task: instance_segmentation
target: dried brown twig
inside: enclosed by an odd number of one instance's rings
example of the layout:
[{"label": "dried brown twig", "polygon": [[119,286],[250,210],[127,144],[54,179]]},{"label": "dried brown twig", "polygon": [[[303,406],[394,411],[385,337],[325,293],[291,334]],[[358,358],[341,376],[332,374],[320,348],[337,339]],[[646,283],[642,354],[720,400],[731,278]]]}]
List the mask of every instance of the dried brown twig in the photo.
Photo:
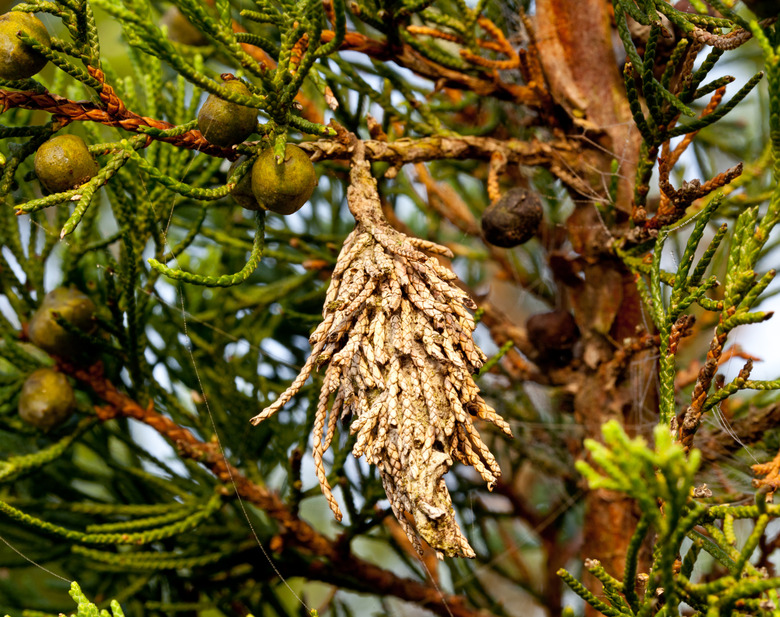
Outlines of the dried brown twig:
[{"label": "dried brown twig", "polygon": [[[753,33],[749,30],[737,28],[725,34],[714,34],[702,28],[695,27],[691,33],[692,39],[702,44],[725,50],[735,49],[745,43],[753,37]],[[762,28],[764,28],[776,21],[776,18],[770,18],[759,21]]]},{"label": "dried brown twig", "polygon": [[754,464],[751,468],[756,475],[761,475],[766,476],[763,478],[757,478],[752,481],[755,488],[764,488],[773,493],[780,488],[780,452],[770,462],[761,464]]},{"label": "dried brown twig", "polygon": [[[364,141],[367,158],[372,161],[382,161],[399,168],[405,164],[427,162],[434,160],[489,160],[499,156],[508,165],[542,166],[548,169],[566,184],[581,192],[587,190],[586,183],[579,177],[588,175],[589,170],[582,160],[581,147],[568,139],[553,139],[544,142],[536,139],[526,141],[515,139],[506,140],[477,136],[436,136],[415,139],[404,138],[393,141],[378,139]],[[324,139],[297,144],[309,154],[313,161],[349,158],[351,153],[348,145],[337,139]]]},{"label": "dried brown twig", "polygon": [[455,284],[456,276],[422,251],[452,257],[450,250],[428,241],[411,238],[392,228],[382,214],[381,203],[363,144],[352,137],[351,148],[353,152],[347,203],[358,224],[343,245],[326,297],[322,322],[311,336],[312,352],[298,377],[280,397],[251,421],[256,424],[272,416],[298,392],[314,368],[326,367],[314,424],[314,458],[320,485],[337,519],[342,516],[331,491],[321,459],[332,441],[339,417],[352,416],[351,432],[358,435],[352,453],[377,466],[394,513],[418,552],[422,552],[420,536],[441,555],[474,557],[474,553],[455,521],[452,503],[443,478],[455,460],[475,467],[491,489],[500,475],[500,468],[475,428],[471,416],[491,422],[511,436],[509,425],[482,398],[472,376],[487,359],[471,338],[476,324],[467,309],[476,308],[471,298]]},{"label": "dried brown twig", "polygon": [[[691,402],[679,418],[673,419],[672,426],[673,430],[679,430],[679,441],[687,452],[692,447],[694,437],[701,422],[708,393],[716,373],[728,334],[727,330],[722,332],[718,330],[711,340],[705,363],[699,371],[691,398]],[[726,315],[730,316],[734,313],[735,309],[731,307]],[[723,322],[722,315],[719,323]]]}]

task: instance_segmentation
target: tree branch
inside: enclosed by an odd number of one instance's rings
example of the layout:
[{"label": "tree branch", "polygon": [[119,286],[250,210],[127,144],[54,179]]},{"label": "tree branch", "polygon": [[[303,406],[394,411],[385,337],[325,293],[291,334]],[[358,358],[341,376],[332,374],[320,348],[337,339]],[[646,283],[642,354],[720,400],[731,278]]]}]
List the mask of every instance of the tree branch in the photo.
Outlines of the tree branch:
[{"label": "tree branch", "polygon": [[[445,159],[461,160],[472,159],[490,161],[493,156],[503,157],[509,164],[546,167],[573,191],[585,194],[591,190],[586,181],[580,178],[590,172],[581,163],[581,149],[564,138],[547,142],[538,141],[502,140],[488,137],[466,136],[445,137],[433,136],[419,139],[400,139],[393,142],[370,140],[364,141],[367,160],[387,162],[396,167],[411,163]],[[168,122],[139,115],[126,108],[107,83],[103,85],[112,104],[97,105],[89,101],[76,101],[48,92],[0,90],[0,106],[4,110],[15,108],[41,110],[62,118],[65,123],[77,121],[91,121],[141,134],[147,129],[169,130],[175,127]],[[225,148],[209,143],[198,130],[194,129],[175,136],[157,136],[149,134],[149,144],[153,140],[165,141],[177,147],[195,150],[232,160],[240,155],[234,148]],[[349,158],[351,146],[339,140],[320,140],[298,144],[311,156],[313,161]]]},{"label": "tree branch", "polygon": [[477,617],[477,613],[466,606],[464,598],[445,594],[436,588],[397,575],[351,554],[346,546],[338,539],[332,541],[292,513],[279,496],[249,480],[241,471],[229,463],[216,444],[201,441],[189,431],[154,410],[152,404],[145,408],[119,390],[104,376],[101,362],[86,369],[62,363],[62,370],[87,385],[106,405],[96,407],[97,417],[103,421],[119,417],[131,418],[147,424],[176,445],[181,453],[207,467],[220,482],[233,486],[240,497],[262,509],[285,530],[285,540],[297,547],[327,561],[313,561],[307,564],[308,572],[298,574],[381,596],[391,595],[420,605],[443,617]]}]

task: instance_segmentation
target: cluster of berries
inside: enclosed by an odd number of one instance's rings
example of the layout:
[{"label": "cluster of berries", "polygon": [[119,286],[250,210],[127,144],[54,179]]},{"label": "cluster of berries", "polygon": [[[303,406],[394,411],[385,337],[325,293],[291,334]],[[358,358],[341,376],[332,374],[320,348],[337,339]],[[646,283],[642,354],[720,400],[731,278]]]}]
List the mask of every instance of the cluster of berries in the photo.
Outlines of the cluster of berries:
[{"label": "cluster of berries", "polygon": [[[95,315],[96,307],[90,298],[76,289],[60,287],[47,294],[27,325],[27,334],[31,343],[49,354],[65,360],[77,359],[87,350],[79,333],[91,334],[96,328]],[[76,398],[72,387],[66,375],[51,368],[45,367],[33,371],[26,379],[22,387],[18,405],[19,416],[24,422],[41,430],[48,431],[62,424],[70,418],[76,408]]]},{"label": "cluster of berries", "polygon": [[[288,143],[283,161],[277,161],[271,147],[260,152],[249,173],[240,178],[231,194],[240,205],[251,210],[265,209],[281,214],[290,214],[298,210],[311,196],[318,180],[313,165],[304,150]],[[63,360],[77,359],[83,338],[77,333],[91,334],[95,328],[95,305],[86,295],[72,288],[57,288],[47,295],[27,326],[28,339],[38,348]],[[82,185],[100,173],[100,166],[82,138],[71,134],[55,135],[39,147],[34,157],[34,170],[43,188],[52,193],[67,191]],[[29,36],[43,47],[51,47],[51,38],[43,22],[31,13],[13,11],[0,16],[0,79],[14,81],[27,79],[39,73],[47,64],[47,58],[22,39]],[[17,410],[23,421],[43,431],[48,431],[68,421],[76,408],[76,399],[71,384],[64,374],[52,368],[41,368],[31,373],[23,383]],[[257,110],[210,95],[201,107],[198,116],[198,128],[207,140],[216,145],[228,147],[245,141],[257,129]],[[249,96],[251,91],[241,80],[226,76],[225,86],[228,90]],[[242,161],[243,157],[231,166],[229,176]]]},{"label": "cluster of berries", "polygon": [[[250,172],[239,179],[233,193],[235,200],[245,208],[253,210],[263,209],[286,215],[295,212],[309,200],[317,183],[316,173],[308,156],[297,146],[288,143],[283,160],[276,160],[271,147],[261,151]],[[43,187],[53,193],[74,189],[97,175],[100,168],[81,137],[74,135],[57,135],[40,146],[36,153],[34,163],[35,171]],[[31,13],[13,11],[0,16],[0,80],[18,80],[30,78],[43,69],[47,62],[46,57],[24,42],[19,34],[29,36],[43,46],[51,47],[51,40],[45,25]],[[209,142],[221,146],[228,147],[244,142],[257,129],[257,110],[225,100],[212,94],[207,97],[198,114],[198,128]],[[224,87],[230,91],[250,97],[251,92],[245,83],[228,75]],[[231,173],[243,161],[239,159],[231,169]]]}]

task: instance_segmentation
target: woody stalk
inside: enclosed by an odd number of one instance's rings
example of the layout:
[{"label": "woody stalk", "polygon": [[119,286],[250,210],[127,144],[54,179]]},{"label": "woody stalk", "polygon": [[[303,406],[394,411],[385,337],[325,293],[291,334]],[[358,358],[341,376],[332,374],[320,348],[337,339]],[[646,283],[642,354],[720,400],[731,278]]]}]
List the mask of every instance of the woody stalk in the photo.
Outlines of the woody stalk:
[{"label": "woody stalk", "polygon": [[351,136],[352,153],[348,205],[357,223],[342,247],[325,300],[322,322],[309,338],[313,350],[297,378],[279,398],[250,421],[256,425],[274,415],[299,391],[314,368],[326,367],[315,418],[313,456],[320,486],[337,520],[343,517],[329,485],[322,459],[333,439],[339,418],[351,417],[350,433],[357,436],[352,453],[377,466],[393,512],[417,551],[422,552],[420,537],[436,550],[437,556],[475,557],[473,550],[459,528],[444,477],[455,460],[474,467],[491,489],[500,475],[500,468],[474,426],[474,417],[494,424],[511,438],[510,426],[482,398],[472,377],[487,358],[472,340],[476,324],[469,310],[477,308],[471,298],[456,285],[456,275],[437,261],[435,254],[451,258],[453,253],[441,245],[407,236],[391,227],[384,215],[363,142]]}]

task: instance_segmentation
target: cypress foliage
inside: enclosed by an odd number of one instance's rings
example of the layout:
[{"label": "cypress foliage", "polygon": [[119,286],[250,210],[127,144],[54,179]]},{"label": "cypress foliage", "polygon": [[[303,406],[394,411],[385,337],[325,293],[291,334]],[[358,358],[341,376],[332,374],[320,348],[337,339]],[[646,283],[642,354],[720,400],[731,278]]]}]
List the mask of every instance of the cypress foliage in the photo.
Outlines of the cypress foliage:
[{"label": "cypress foliage", "polygon": [[[409,603],[442,616],[542,614],[670,615],[779,615],[773,494],[780,478],[778,380],[754,377],[755,357],[737,345],[736,328],[769,320],[780,205],[780,29],[762,4],[759,17],[719,0],[669,4],[662,0],[587,0],[577,3],[465,0],[30,0],[0,16],[0,362],[0,611],[15,615],[91,615],[262,615],[407,613]],[[523,195],[534,211],[513,228],[512,217],[479,220],[513,195]],[[583,602],[565,607],[572,590]]]}]

